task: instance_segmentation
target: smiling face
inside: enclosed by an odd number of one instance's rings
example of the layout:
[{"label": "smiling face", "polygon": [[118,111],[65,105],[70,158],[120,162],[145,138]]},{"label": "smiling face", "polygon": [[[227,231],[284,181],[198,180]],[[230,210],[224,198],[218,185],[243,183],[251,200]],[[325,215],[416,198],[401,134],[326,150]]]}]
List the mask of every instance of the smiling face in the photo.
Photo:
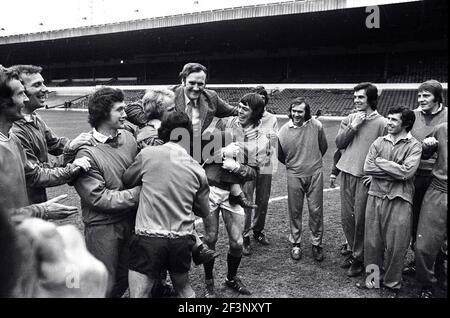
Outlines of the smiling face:
[{"label": "smiling face", "polygon": [[125,104],[122,100],[122,102],[115,102],[112,107],[110,111],[110,114],[109,119],[103,124],[110,129],[123,129],[124,127],[125,120],[127,116],[125,112]]},{"label": "smiling face", "polygon": [[305,118],[306,113],[305,108],[306,107],[305,103],[301,103],[303,104],[295,105],[293,106],[291,110],[291,114],[292,120],[294,125],[299,126],[303,125]]},{"label": "smiling face", "polygon": [[354,104],[357,111],[365,111],[370,107],[368,103],[368,99],[366,93],[367,92],[363,89],[362,89],[354,92]]},{"label": "smiling face", "polygon": [[190,73],[182,82],[186,96],[191,100],[197,100],[200,96],[204,89],[206,84],[206,76],[205,72],[201,71],[199,72]]},{"label": "smiling face", "polygon": [[387,130],[389,134],[394,135],[396,135],[400,133],[405,128],[401,125],[403,124],[401,117],[402,116],[401,113],[394,113],[392,114],[388,114]]},{"label": "smiling face", "polygon": [[29,74],[27,73],[23,73],[20,75],[25,87],[26,93],[29,99],[29,101],[25,103],[25,107],[31,112],[36,109],[44,107],[47,97],[48,90],[44,83],[44,79],[40,73]]},{"label": "smiling face", "polygon": [[430,92],[425,90],[423,91],[419,91],[418,94],[418,103],[424,112],[429,113],[436,111],[439,107],[439,103],[435,101],[436,99],[434,95]]},{"label": "smiling face", "polygon": [[16,79],[12,79],[9,83],[9,86],[13,92],[12,98],[13,104],[12,106],[7,108],[6,112],[6,116],[10,122],[13,122],[22,118],[23,118],[22,110],[25,102],[28,102],[28,97],[26,96],[24,87],[20,81]]},{"label": "smiling face", "polygon": [[252,113],[252,109],[248,106],[242,103],[239,103],[238,113],[238,117],[239,121],[243,128],[249,125],[250,121],[249,122]]}]

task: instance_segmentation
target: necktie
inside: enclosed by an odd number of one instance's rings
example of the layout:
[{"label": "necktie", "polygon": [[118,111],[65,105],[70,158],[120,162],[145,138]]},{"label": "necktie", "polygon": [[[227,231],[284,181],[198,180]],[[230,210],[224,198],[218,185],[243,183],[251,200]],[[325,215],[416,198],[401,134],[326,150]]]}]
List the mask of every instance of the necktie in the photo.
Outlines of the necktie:
[{"label": "necktie", "polygon": [[191,117],[193,128],[194,135],[198,135],[201,131],[201,126],[199,109],[198,108],[192,100],[188,102],[190,106],[192,111],[191,113]]}]

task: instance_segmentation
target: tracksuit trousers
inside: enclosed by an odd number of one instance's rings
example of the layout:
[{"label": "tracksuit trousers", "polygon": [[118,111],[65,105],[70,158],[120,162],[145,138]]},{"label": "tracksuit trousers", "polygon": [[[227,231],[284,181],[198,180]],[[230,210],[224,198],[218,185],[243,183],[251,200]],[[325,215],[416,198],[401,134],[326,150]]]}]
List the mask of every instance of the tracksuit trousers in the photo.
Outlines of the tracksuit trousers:
[{"label": "tracksuit trousers", "polygon": [[243,236],[245,237],[250,235],[250,231],[253,230],[253,232],[262,232],[265,227],[266,218],[271,189],[272,175],[270,174],[262,174],[258,172],[257,179],[246,182],[243,188],[244,194],[245,192],[247,198],[252,202],[255,197],[255,203],[259,206],[254,210],[253,219],[252,214],[253,209],[245,209],[245,219]]},{"label": "tracksuit trousers", "polygon": [[433,269],[437,256],[440,251],[441,247],[445,242],[447,238],[447,193],[441,191],[430,185],[424,197],[418,225],[415,251],[416,271],[416,278],[421,285],[428,288],[432,286],[436,281],[435,274]]},{"label": "tracksuit trousers", "polygon": [[398,197],[391,200],[387,198],[380,198],[369,194],[367,201],[365,229],[364,252],[364,263],[366,267],[370,265],[377,265],[380,271],[380,277],[384,285],[393,288],[401,288],[402,274],[404,258],[408,248],[411,236],[412,208],[412,204]]},{"label": "tracksuit trousers", "polygon": [[302,213],[305,194],[309,212],[309,226],[311,233],[311,239],[312,245],[318,246],[322,246],[323,230],[323,173],[320,171],[312,176],[306,177],[301,177],[287,176],[288,196],[288,207],[290,226],[290,230],[289,241],[294,244],[301,244],[302,224]]},{"label": "tracksuit trousers", "polygon": [[361,177],[357,177],[341,171],[340,198],[341,196],[341,220],[344,234],[348,243],[349,249],[353,251],[353,257],[362,262],[364,261],[364,243],[365,221],[365,216],[368,193],[368,188],[363,183]]}]

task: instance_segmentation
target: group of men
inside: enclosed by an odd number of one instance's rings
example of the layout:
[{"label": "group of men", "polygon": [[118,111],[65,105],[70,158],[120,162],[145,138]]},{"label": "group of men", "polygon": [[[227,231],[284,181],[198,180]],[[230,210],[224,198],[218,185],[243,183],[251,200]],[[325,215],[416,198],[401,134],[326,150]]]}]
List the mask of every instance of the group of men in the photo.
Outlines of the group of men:
[{"label": "group of men", "polygon": [[[180,84],[166,89],[148,90],[140,103],[125,104],[123,91],[104,86],[90,96],[88,108],[91,131],[81,134],[73,140],[56,136],[35,111],[45,105],[47,90],[39,66],[22,65],[0,69],[0,164],[0,202],[13,222],[22,222],[27,216],[49,219],[64,218],[76,212],[76,208],[57,203],[61,198],[47,200],[45,188],[70,183],[80,195],[86,247],[90,253],[103,263],[109,274],[108,297],[121,297],[129,286],[131,297],[165,296],[164,290],[182,297],[196,297],[188,279],[191,262],[204,265],[206,297],[215,297],[214,263],[220,213],[229,239],[225,285],[241,294],[252,293],[237,275],[242,255],[251,255],[250,231],[258,244],[269,245],[264,229],[272,177],[278,160],[286,166],[291,250],[290,254],[293,260],[301,259],[302,212],[305,195],[307,199],[313,258],[320,263],[323,259],[323,157],[328,147],[324,129],[320,121],[312,117],[309,102],[302,98],[295,98],[288,108],[289,121],[278,130],[277,118],[265,109],[269,96],[262,86],[243,97],[237,108],[225,102],[212,90],[206,89],[207,69],[199,63],[187,63],[180,73]],[[381,272],[383,285],[394,290],[400,289],[405,254],[412,238],[418,280],[422,285],[421,297],[430,297],[435,280],[433,266],[440,250],[446,246],[447,136],[447,108],[442,105],[442,85],[430,79],[419,87],[419,108],[413,111],[402,106],[390,109],[387,120],[377,112],[378,89],[371,83],[361,83],[354,88],[355,111],[342,121],[335,141],[341,155],[335,167],[340,171],[342,225],[350,253],[342,265],[349,277],[357,276],[375,265]],[[230,179],[242,185],[245,196],[251,202],[256,192],[257,209],[245,208],[232,202]],[[195,230],[195,215],[203,220],[204,239]],[[373,288],[377,282],[369,281],[359,287]],[[175,291],[165,282],[168,271]],[[48,153],[58,157],[50,162]]]}]

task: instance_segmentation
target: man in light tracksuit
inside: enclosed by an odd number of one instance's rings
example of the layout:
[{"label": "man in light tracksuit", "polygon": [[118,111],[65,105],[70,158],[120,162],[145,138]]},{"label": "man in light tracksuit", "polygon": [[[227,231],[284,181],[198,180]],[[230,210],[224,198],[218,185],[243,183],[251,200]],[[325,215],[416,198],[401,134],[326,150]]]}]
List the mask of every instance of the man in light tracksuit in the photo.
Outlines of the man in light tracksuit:
[{"label": "man in light tracksuit", "polygon": [[349,249],[353,251],[352,255],[349,255],[341,266],[341,268],[348,268],[347,275],[351,277],[360,275],[364,269],[364,238],[365,212],[368,188],[363,183],[362,178],[364,174],[363,169],[364,163],[369,147],[374,140],[385,134],[385,127],[386,123],[385,118],[376,111],[377,107],[378,90],[372,83],[362,83],[354,87],[354,103],[357,111],[347,116],[341,123],[336,139],[337,148],[342,150],[342,155],[336,167],[341,170],[340,195],[341,193],[341,215],[343,230],[346,238],[349,245]]},{"label": "man in light tracksuit", "polygon": [[[385,287],[396,292],[401,288],[403,263],[409,243],[411,235],[410,229],[412,220],[412,204],[414,189],[413,177],[418,168],[422,151],[422,144],[412,136],[410,132],[415,120],[414,112],[404,107],[397,107],[389,110],[387,127],[388,135],[379,138],[371,145],[364,165],[365,179],[370,185],[366,209],[364,252],[364,259],[367,273],[377,268],[381,274],[380,279]],[[366,287],[378,287],[375,281],[366,281]]]}]

